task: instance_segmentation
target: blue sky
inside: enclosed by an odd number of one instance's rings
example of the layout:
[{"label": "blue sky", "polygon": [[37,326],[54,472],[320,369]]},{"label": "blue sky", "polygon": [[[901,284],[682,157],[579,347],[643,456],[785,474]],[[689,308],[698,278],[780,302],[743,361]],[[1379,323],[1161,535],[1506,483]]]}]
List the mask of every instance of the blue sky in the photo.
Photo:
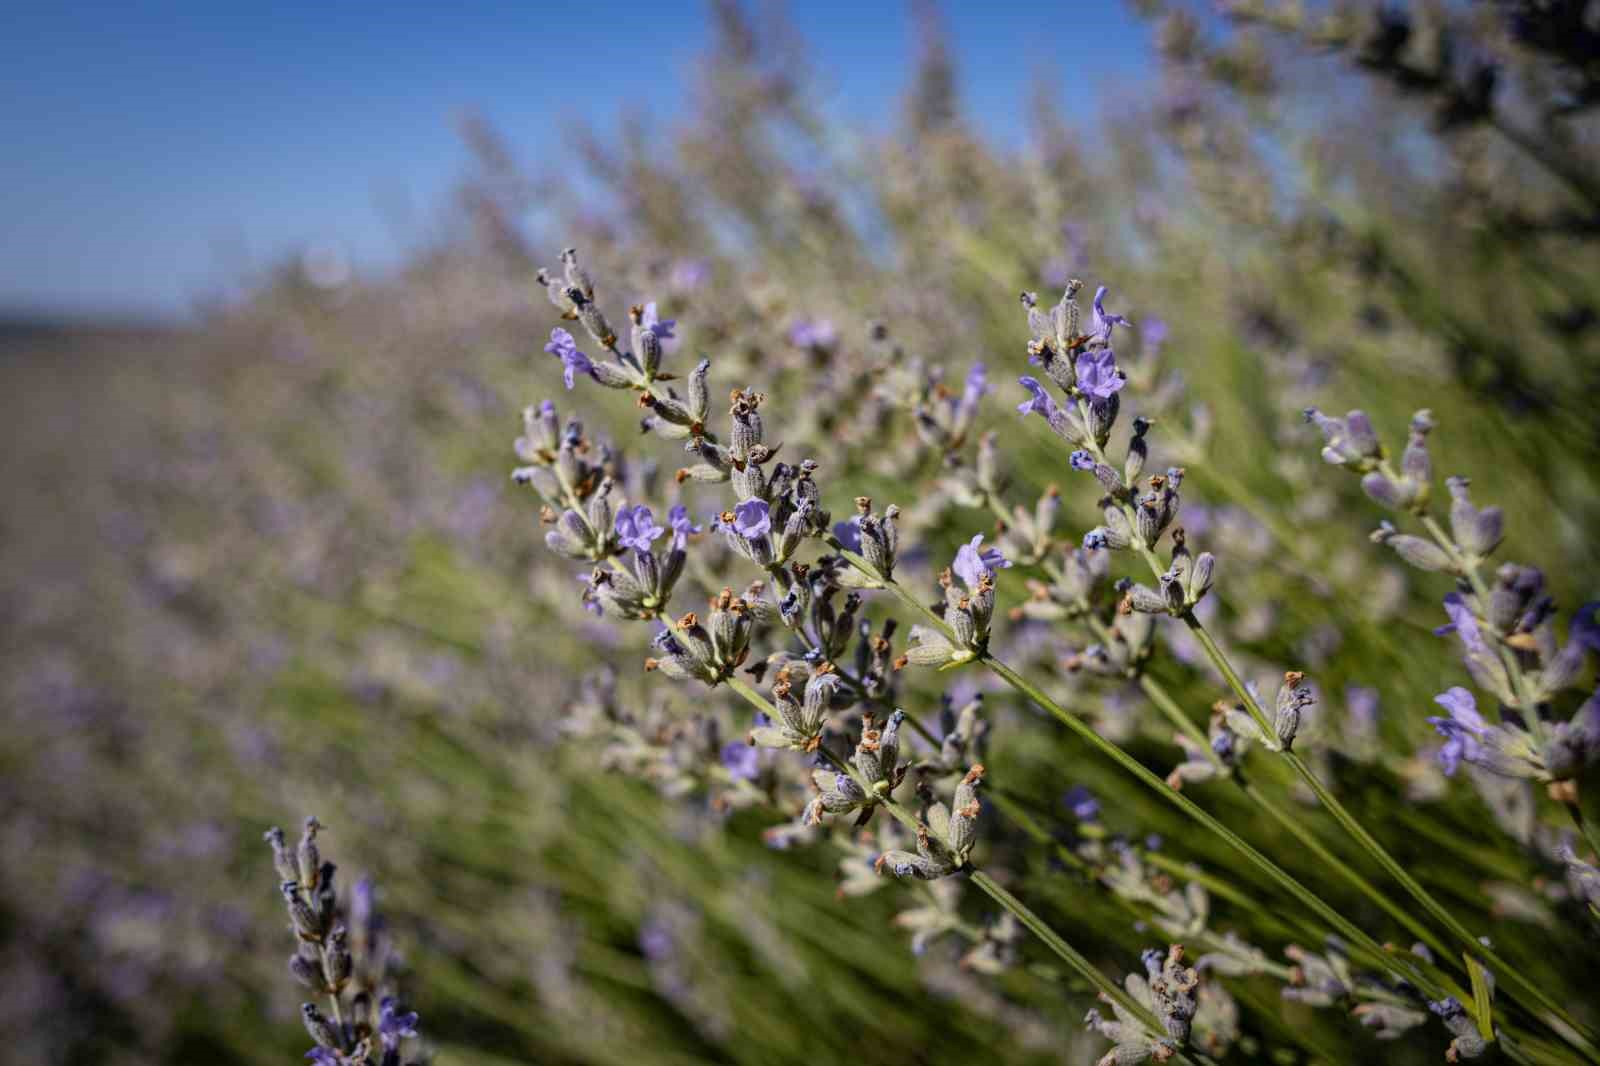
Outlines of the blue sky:
[{"label": "blue sky", "polygon": [[[451,121],[463,108],[479,109],[499,127],[526,161],[562,152],[562,129],[580,117],[604,126],[627,106],[668,122],[681,109],[710,27],[702,4],[608,0],[438,4],[390,3],[9,4],[0,61],[0,311],[181,315],[198,296],[219,291],[231,279],[312,243],[332,244],[369,269],[381,269],[425,237],[466,161]],[[1145,30],[1115,1],[1013,5],[947,0],[944,15],[960,70],[964,104],[993,138],[1013,141],[1030,81],[1041,68],[1056,72],[1062,100],[1093,106],[1146,71]],[[905,4],[893,0],[798,0],[789,9],[835,110],[877,124],[892,116],[914,56],[914,34]]]}]

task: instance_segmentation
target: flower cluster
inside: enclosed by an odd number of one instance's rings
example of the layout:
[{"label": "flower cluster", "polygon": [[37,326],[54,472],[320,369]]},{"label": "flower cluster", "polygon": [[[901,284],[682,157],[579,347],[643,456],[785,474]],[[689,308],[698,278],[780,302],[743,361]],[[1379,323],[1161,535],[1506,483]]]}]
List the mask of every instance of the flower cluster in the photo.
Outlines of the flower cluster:
[{"label": "flower cluster", "polygon": [[334,1013],[331,1019],[314,1003],[307,1002],[300,1008],[303,1022],[315,1045],[305,1057],[320,1066],[400,1066],[403,1041],[417,1037],[417,1012],[404,1010],[393,994],[386,994],[389,957],[373,902],[374,889],[369,881],[358,881],[346,900],[341,901],[335,888],[335,864],[322,858],[317,841],[322,825],[313,817],[306,817],[297,847],[290,849],[283,831],[275,826],[266,832],[297,947],[287,965],[294,979],[310,991],[327,997]]}]

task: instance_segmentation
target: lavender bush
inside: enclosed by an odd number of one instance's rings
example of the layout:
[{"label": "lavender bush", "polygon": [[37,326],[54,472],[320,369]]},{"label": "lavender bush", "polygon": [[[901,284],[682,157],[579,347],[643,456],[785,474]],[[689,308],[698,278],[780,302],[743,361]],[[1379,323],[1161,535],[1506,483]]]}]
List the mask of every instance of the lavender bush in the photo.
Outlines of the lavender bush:
[{"label": "lavender bush", "polygon": [[[483,121],[463,127],[478,164],[461,189],[453,236],[394,279],[324,288],[290,265],[193,334],[133,341],[144,360],[84,345],[74,361],[4,363],[15,521],[4,525],[7,840],[4,971],[13,990],[0,1030],[28,1061],[315,1061],[796,1062],[1589,1062],[1597,1059],[1596,626],[1595,244],[1588,6],[1488,4],[1410,10],[1144,6],[1161,77],[1098,117],[1041,94],[1025,149],[995,149],[963,111],[935,14],[921,16],[922,56],[895,129],[862,133],[834,121],[782,21],[717,3],[696,111],[678,128],[583,134],[549,172],[527,171]],[[275,834],[271,885],[259,834],[308,805],[337,832],[341,863],[382,883],[387,923],[375,923],[369,886]]]}]

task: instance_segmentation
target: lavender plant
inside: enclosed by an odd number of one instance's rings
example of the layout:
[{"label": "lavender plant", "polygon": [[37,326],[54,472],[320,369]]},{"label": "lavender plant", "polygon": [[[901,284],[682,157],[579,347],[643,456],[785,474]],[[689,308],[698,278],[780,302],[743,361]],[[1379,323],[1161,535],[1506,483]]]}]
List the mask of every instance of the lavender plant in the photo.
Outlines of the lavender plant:
[{"label": "lavender plant", "polygon": [[283,831],[276,826],[266,832],[296,945],[287,967],[299,985],[326,999],[331,1014],[325,1014],[317,1002],[302,1003],[301,1019],[315,1046],[304,1057],[320,1066],[401,1066],[404,1042],[417,1037],[418,1013],[404,1009],[394,993],[391,949],[374,904],[375,890],[371,880],[361,879],[342,901],[335,887],[336,865],[322,857],[318,841],[321,823],[308,815],[297,845],[292,850]]},{"label": "lavender plant", "polygon": [[[859,738],[848,761],[825,743],[830,713],[883,699],[882,655],[861,654],[862,678],[838,669],[834,660],[848,653],[851,633],[830,614],[803,625],[802,611],[844,589],[887,590],[923,617],[894,666],[984,667],[1076,731],[1249,861],[1346,938],[1395,982],[1364,1013],[1387,1036],[1421,1022],[1427,1005],[1455,1032],[1450,1055],[1477,1056],[1495,1038],[1516,1046],[1524,1034],[1496,1027],[1488,1000],[1488,964],[1546,1021],[1580,1050],[1593,1047],[1563,1006],[1474,937],[1347,812],[1294,748],[1303,714],[1314,701],[1301,673],[1287,672],[1270,715],[1195,613],[1214,583],[1214,555],[1192,556],[1177,519],[1184,471],[1174,467],[1139,483],[1149,451],[1150,421],[1136,418],[1120,469],[1107,456],[1127,377],[1116,365],[1112,334],[1129,320],[1107,312],[1099,289],[1088,324],[1082,324],[1073,281],[1048,317],[1024,294],[1031,331],[1028,355],[1068,397],[1062,406],[1035,377],[1020,378],[1030,396],[1018,413],[1039,414],[1072,449],[1069,466],[1095,476],[1106,523],[1088,532],[1072,559],[1076,577],[1061,573],[1062,615],[1093,615],[1090,601],[1102,553],[1129,550],[1146,562],[1157,586],[1117,582],[1119,616],[1170,616],[1183,622],[1240,703],[1219,705],[1210,735],[1201,734],[1164,694],[1153,697],[1181,728],[1189,758],[1165,783],[1119,747],[1103,739],[994,655],[990,647],[997,574],[1012,562],[974,535],[939,578],[940,598],[930,606],[905,589],[894,575],[901,548],[898,507],[876,516],[870,498],[857,497],[857,519],[834,526],[821,501],[814,459],[790,467],[766,444],[759,392],[733,391],[729,445],[705,433],[707,360],[696,366],[687,403],[670,388],[657,392],[660,362],[618,349],[601,313],[592,308],[594,288],[570,249],[564,255],[567,285],[549,292],[558,309],[576,316],[622,368],[593,374],[598,383],[641,392],[640,405],[657,412],[644,427],[684,445],[701,462],[680,470],[676,481],[729,482],[738,500],[709,521],[731,552],[766,572],[739,597],[728,588],[712,599],[707,626],[692,612],[674,620],[666,613],[672,588],[646,574],[683,572],[681,544],[663,567],[649,548],[663,532],[645,504],[618,507],[611,497],[616,481],[577,465],[582,431],[569,429],[570,457],[556,448],[553,412],[543,408],[545,451],[530,447],[534,414],[517,450],[538,465],[516,473],[544,496],[551,548],[599,564],[587,579],[586,595],[614,617],[658,620],[663,657],[645,664],[676,680],[729,686],[764,716],[750,732],[750,743],[819,754],[804,822],[815,825],[828,815],[855,814],[861,826],[882,806],[913,831],[917,850],[887,849],[873,863],[898,877],[932,881],[964,873],[1115,1004],[1120,1022],[1090,1021],[1116,1043],[1106,1062],[1166,1061],[1187,1042],[1198,982],[1192,972],[1153,967],[1150,985],[1116,990],[1049,926],[973,864],[981,766],[961,777],[948,808],[926,793],[922,814],[912,814],[893,797],[907,770],[900,762],[900,729],[913,719],[897,707],[880,729],[870,708],[860,712]],[[1452,934],[1465,942],[1474,1013],[1450,992],[1463,988],[1438,966],[1426,942],[1405,962],[1175,789],[1185,780],[1235,774],[1251,742],[1283,759],[1357,842]],[[1142,622],[1123,634],[1101,625],[1107,644],[1086,654],[1108,671],[1137,677],[1152,631]],[[750,669],[759,681],[776,666],[770,701],[737,676],[758,628],[788,629],[800,652],[775,651]],[[1435,947],[1441,942],[1377,889],[1315,844],[1345,876]],[[1029,532],[1036,556],[1047,554],[1051,509],[1042,501]],[[980,451],[978,490],[992,498],[997,488],[991,440]],[[808,565],[794,558],[806,539],[823,540],[832,551]],[[557,330],[550,349],[570,370],[574,356],[570,337]],[[923,440],[950,455],[957,434],[923,431]],[[1259,973],[1258,954],[1238,944],[1227,956]],[[629,574],[618,557],[625,546],[635,551],[632,580],[614,591]],[[1251,788],[1250,799],[1275,812],[1279,801]],[[1165,564],[1154,550],[1169,530],[1171,549]],[[1306,987],[1311,979],[1296,970],[1287,991]],[[853,619],[861,600],[851,593],[844,614]],[[1474,1037],[1455,1023],[1469,1017]],[[1288,828],[1294,815],[1274,815]]]}]

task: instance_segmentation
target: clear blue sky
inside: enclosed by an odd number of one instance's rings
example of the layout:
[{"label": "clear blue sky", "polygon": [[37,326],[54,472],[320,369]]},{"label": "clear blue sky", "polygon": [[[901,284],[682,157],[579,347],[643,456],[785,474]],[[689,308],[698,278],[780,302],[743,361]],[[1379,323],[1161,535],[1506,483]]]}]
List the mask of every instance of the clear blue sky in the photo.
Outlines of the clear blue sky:
[{"label": "clear blue sky", "polygon": [[[631,0],[530,0],[524,3],[129,3],[8,4],[0,56],[0,311],[182,313],[196,296],[216,291],[229,279],[313,242],[330,242],[367,267],[382,268],[425,233],[466,162],[451,117],[468,106],[486,113],[527,161],[559,153],[564,125],[579,116],[606,125],[626,106],[646,106],[654,118],[669,122],[682,105],[710,29],[702,4]],[[1146,31],[1114,0],[1014,5],[946,0],[944,17],[960,69],[964,104],[992,137],[1014,140],[1030,80],[1042,68],[1058,71],[1061,96],[1093,106],[1146,71]],[[914,37],[906,6],[896,0],[796,0],[789,10],[836,109],[875,123],[891,117],[914,56]]]}]

